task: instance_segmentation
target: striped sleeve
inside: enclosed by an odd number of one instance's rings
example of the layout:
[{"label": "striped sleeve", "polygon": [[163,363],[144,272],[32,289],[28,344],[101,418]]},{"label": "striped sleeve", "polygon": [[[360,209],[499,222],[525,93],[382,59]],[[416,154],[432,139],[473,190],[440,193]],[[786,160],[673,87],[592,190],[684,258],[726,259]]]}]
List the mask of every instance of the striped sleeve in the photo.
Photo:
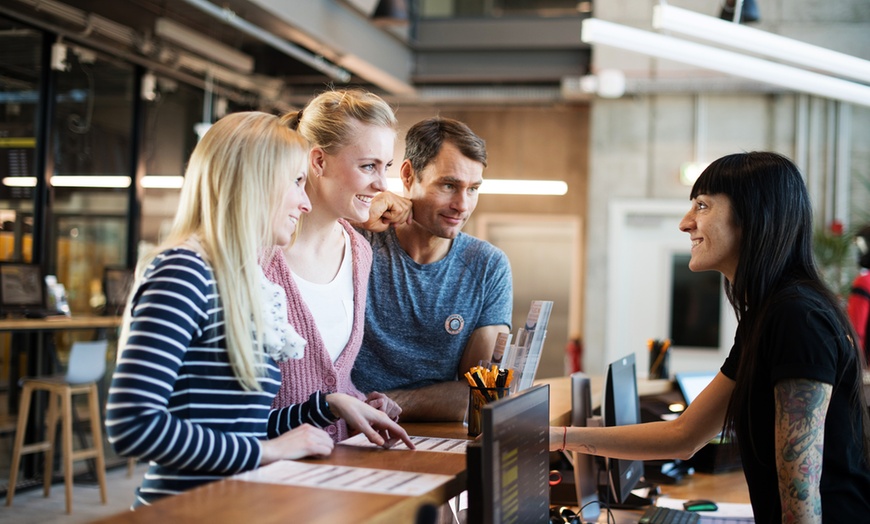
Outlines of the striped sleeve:
[{"label": "striped sleeve", "polygon": [[[247,392],[241,389],[233,375],[226,356],[222,313],[211,271],[201,258],[188,250],[171,250],[157,257],[136,292],[129,329],[129,336],[122,350],[112,379],[107,404],[106,427],[109,440],[120,455],[140,457],[177,471],[224,475],[252,469],[259,464],[261,451],[259,439],[265,437],[264,423],[269,412],[270,397],[262,392]],[[263,412],[259,418],[255,413],[261,404]],[[197,375],[196,369],[206,369]]]},{"label": "striped sleeve", "polygon": [[326,400],[326,393],[315,391],[305,403],[292,405],[278,409],[273,410],[270,414],[268,428],[268,438],[273,438],[302,424],[307,423],[322,428],[335,423],[338,419],[331,411]]}]

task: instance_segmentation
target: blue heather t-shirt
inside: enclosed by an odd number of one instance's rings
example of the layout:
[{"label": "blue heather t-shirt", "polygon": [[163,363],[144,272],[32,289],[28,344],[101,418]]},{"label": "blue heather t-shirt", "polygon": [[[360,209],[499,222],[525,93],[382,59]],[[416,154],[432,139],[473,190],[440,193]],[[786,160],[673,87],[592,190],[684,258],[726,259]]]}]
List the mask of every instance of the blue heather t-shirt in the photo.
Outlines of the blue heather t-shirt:
[{"label": "blue heather t-shirt", "polygon": [[477,328],[494,325],[511,325],[512,299],[512,280],[509,262],[505,254],[489,243],[461,233],[454,240],[446,258],[430,264],[418,264],[401,247],[393,229],[380,233],[362,232],[372,245],[373,259],[366,310],[364,339],[352,373],[352,381],[362,392],[411,389],[456,379],[460,360],[472,332]]}]

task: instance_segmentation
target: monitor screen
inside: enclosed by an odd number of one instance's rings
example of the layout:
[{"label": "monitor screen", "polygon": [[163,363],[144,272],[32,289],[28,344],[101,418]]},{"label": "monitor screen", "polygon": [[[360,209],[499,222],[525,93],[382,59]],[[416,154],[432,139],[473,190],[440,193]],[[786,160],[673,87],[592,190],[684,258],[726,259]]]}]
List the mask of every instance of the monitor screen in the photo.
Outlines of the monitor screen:
[{"label": "monitor screen", "polygon": [[45,304],[45,283],[41,268],[35,264],[24,263],[2,262],[0,266],[0,309],[5,313],[24,313],[28,311],[35,311],[43,309]]},{"label": "monitor screen", "polygon": [[104,270],[104,291],[106,298],[106,306],[105,310],[106,314],[114,315],[118,315],[122,314],[125,306],[133,283],[134,273],[131,269],[119,267],[106,267]]},{"label": "monitor screen", "polygon": [[[605,384],[605,389],[602,401],[602,418],[604,426],[628,425],[640,423],[640,405],[637,386],[635,355],[632,353],[612,363],[608,367]],[[643,462],[638,460],[607,459],[608,482],[609,486],[608,494],[613,497],[612,503],[620,504],[625,503],[643,474]],[[606,500],[605,496],[600,497]]]},{"label": "monitor screen", "polygon": [[[486,524],[548,522],[549,514],[549,385],[538,385],[486,405],[482,412],[481,464],[483,484],[482,501],[474,501],[483,505],[482,522]],[[469,497],[469,510],[473,502]]]},{"label": "monitor screen", "polygon": [[709,385],[718,372],[716,371],[707,371],[705,372],[687,372],[675,374],[675,380],[685,400],[687,406]]}]

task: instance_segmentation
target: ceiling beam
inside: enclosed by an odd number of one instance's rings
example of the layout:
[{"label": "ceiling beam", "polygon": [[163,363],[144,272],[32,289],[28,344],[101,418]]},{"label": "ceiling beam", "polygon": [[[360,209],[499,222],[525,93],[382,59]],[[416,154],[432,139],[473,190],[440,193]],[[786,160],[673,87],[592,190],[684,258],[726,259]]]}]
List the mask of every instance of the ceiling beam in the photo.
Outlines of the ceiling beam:
[{"label": "ceiling beam", "polygon": [[362,79],[375,85],[391,94],[402,95],[413,95],[415,90],[411,82],[411,75],[414,65],[414,57],[410,47],[394,36],[373,25],[371,20],[340,2],[333,0],[323,0],[316,2],[292,0],[248,0],[253,4],[266,11],[293,29],[288,35],[289,39],[351,72]]}]

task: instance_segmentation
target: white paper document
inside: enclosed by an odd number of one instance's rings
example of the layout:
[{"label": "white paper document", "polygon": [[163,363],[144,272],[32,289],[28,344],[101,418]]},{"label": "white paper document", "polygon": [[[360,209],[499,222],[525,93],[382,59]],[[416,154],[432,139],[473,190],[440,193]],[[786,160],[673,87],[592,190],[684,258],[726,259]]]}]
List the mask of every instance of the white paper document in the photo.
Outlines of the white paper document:
[{"label": "white paper document", "polygon": [[[755,522],[753,515],[751,504],[717,502],[718,511],[707,511],[699,512],[701,524],[751,524]],[[676,509],[683,510],[683,503],[687,500],[666,497],[662,496],[656,500],[656,505]]]},{"label": "white paper document", "polygon": [[[409,437],[415,446],[417,451],[426,451],[465,454],[469,440],[431,437],[413,436]],[[348,445],[364,447],[379,447],[372,443],[362,434],[359,434],[340,442],[341,445]],[[410,449],[404,443],[400,441],[391,448],[391,450],[406,450]]]},{"label": "white paper document", "polygon": [[325,489],[405,496],[416,496],[425,494],[446,483],[451,480],[452,476],[409,472],[319,464],[310,464],[287,460],[282,460],[232,478],[252,482],[287,485]]}]

